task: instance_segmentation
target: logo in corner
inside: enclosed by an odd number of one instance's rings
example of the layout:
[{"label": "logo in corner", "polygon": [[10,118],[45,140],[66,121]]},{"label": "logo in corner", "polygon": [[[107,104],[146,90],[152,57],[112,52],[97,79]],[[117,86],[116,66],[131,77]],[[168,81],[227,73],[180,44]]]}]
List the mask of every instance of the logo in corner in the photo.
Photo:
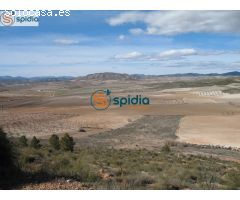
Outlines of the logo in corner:
[{"label": "logo in corner", "polygon": [[107,90],[98,90],[94,92],[91,96],[91,105],[97,110],[104,110],[108,108],[110,106],[111,102],[111,98],[110,96],[111,92],[108,88]]},{"label": "logo in corner", "polygon": [[13,25],[15,21],[15,17],[8,12],[3,12],[2,14],[1,12],[0,18],[0,22],[5,26],[12,26]]}]

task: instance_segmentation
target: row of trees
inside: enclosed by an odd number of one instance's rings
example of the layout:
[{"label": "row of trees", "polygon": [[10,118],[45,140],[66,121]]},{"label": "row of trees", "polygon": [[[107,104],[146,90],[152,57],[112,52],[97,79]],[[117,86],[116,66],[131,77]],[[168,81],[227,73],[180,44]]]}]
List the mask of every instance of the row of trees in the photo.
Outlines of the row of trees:
[{"label": "row of trees", "polygon": [[[49,144],[53,149],[58,150],[63,149],[61,150],[67,151],[71,151],[71,153],[74,149],[75,142],[74,142],[73,138],[66,133],[61,139],[58,136],[54,134],[49,138]],[[35,137],[35,136],[31,139],[30,144],[29,146],[28,144],[28,140],[25,136],[21,136],[19,139],[19,144],[24,147],[30,146],[31,147],[37,149],[41,148],[42,144],[41,146],[40,140]]]}]

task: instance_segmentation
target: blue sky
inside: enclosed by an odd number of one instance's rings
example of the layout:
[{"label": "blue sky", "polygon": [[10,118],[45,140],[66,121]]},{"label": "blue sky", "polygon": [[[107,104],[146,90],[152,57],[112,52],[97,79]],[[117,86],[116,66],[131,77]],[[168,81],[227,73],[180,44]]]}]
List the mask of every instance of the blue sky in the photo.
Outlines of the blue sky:
[{"label": "blue sky", "polygon": [[100,72],[114,72],[136,74],[162,74],[185,73],[219,73],[240,70],[240,11],[71,11],[71,15],[67,17],[40,17],[40,22],[39,27],[6,27],[0,26],[0,75],[23,76],[29,77],[36,76],[69,76],[77,76]]}]

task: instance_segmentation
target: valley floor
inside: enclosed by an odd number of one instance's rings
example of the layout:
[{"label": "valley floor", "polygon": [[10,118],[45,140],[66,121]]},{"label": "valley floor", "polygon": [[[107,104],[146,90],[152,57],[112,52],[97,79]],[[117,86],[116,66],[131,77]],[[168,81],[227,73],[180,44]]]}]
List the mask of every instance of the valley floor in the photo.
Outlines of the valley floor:
[{"label": "valley floor", "polygon": [[[16,139],[23,135],[30,139],[34,136],[41,139],[44,148],[38,150],[27,148],[19,149],[19,157],[23,172],[28,173],[31,181],[25,180],[27,184],[22,184],[17,188],[30,189],[116,189],[219,189],[240,188],[240,170],[240,127],[239,123],[240,117],[240,96],[237,89],[240,85],[239,78],[228,79],[194,80],[179,81],[175,80],[168,83],[159,80],[123,81],[92,81],[64,83],[49,83],[5,88],[0,93],[1,110],[0,115],[0,125],[10,138]],[[99,111],[90,106],[91,93],[98,89],[107,89],[111,89],[114,96],[121,96],[141,94],[151,100],[150,105],[137,107],[131,106],[116,107],[111,105],[107,110]],[[72,153],[56,152],[49,149],[48,140],[53,133],[61,137],[65,133],[69,133],[74,139],[76,143],[76,151]],[[51,180],[42,180],[42,176],[51,176]],[[41,175],[40,181],[35,177],[36,173]],[[29,159],[32,155],[34,161],[29,163]]]}]

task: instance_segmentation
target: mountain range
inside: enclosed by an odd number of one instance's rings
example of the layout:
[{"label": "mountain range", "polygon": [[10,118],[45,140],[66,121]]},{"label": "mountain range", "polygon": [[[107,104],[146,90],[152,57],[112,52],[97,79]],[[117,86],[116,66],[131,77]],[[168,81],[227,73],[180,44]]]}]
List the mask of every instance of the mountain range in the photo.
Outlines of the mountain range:
[{"label": "mountain range", "polygon": [[224,76],[228,77],[235,76],[240,76],[240,72],[238,71],[231,71],[233,72],[221,73],[223,74],[215,73],[206,74],[192,73],[179,74],[161,75],[153,75],[135,74],[115,73],[111,72],[97,73],[91,74],[84,76],[75,77],[71,76],[48,76],[32,77],[30,78],[18,76],[17,77],[9,76],[0,76],[0,84],[5,84],[3,85],[10,84],[21,84],[37,82],[52,82],[67,81],[76,79],[81,80],[136,80],[148,78],[165,77],[189,77],[210,76]]}]

